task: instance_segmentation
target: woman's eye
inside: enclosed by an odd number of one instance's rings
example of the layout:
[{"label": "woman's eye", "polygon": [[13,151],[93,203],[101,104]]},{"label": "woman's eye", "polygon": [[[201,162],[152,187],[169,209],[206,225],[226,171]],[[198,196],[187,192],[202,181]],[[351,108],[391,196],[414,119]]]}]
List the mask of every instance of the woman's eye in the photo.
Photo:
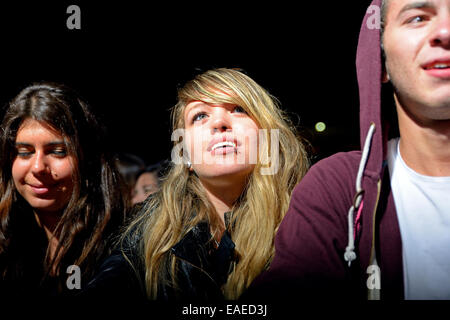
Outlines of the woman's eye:
[{"label": "woman's eye", "polygon": [[234,112],[243,113],[247,114],[247,113],[244,108],[240,106],[236,106],[233,110]]},{"label": "woman's eye", "polygon": [[66,156],[67,155],[67,151],[64,149],[55,149],[51,151],[51,153],[57,156],[62,157]]},{"label": "woman's eye", "polygon": [[32,152],[28,150],[24,150],[18,149],[16,152],[18,157],[20,157],[24,158],[29,157],[32,153]]},{"label": "woman's eye", "polygon": [[207,116],[206,113],[202,112],[201,112],[199,113],[198,113],[195,115],[194,116],[192,119],[193,122],[198,121],[203,119]]}]

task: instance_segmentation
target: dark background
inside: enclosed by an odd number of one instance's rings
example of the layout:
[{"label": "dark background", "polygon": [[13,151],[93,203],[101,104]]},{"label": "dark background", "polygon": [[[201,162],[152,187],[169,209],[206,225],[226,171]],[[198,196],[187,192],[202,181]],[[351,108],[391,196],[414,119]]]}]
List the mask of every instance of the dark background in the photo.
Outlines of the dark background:
[{"label": "dark background", "polygon": [[[208,2],[150,2],[146,4],[136,1],[109,2],[93,1],[18,2],[0,5],[1,64],[0,73],[1,84],[0,101],[2,106],[15,96],[22,88],[34,81],[47,80],[61,82],[74,88],[98,111],[109,131],[108,143],[115,151],[134,153],[153,163],[170,157],[171,152],[169,109],[175,104],[177,87],[193,76],[196,69],[205,70],[214,67],[232,67],[245,69],[246,73],[280,100],[282,108],[290,112],[301,133],[313,144],[314,162],[335,152],[359,149],[358,95],[355,66],[356,48],[361,21],[369,2],[361,0],[339,1],[326,0],[283,3],[279,1],[253,2],[212,1]],[[66,27],[67,7],[75,3],[81,8],[81,30],[70,30]],[[322,133],[314,132],[314,124],[319,121],[326,122],[327,130]]]}]

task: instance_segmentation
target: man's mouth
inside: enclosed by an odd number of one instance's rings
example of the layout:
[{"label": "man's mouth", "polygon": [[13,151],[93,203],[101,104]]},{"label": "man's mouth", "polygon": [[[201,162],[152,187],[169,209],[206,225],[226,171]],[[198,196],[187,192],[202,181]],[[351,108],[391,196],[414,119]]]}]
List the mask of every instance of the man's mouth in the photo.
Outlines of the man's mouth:
[{"label": "man's mouth", "polygon": [[439,79],[447,81],[450,79],[450,59],[446,58],[444,59],[437,59],[426,64],[422,65],[423,70],[430,76],[436,79]]},{"label": "man's mouth", "polygon": [[446,69],[450,68],[450,62],[448,63],[436,63],[429,65],[425,66],[425,70],[438,69]]},{"label": "man's mouth", "polygon": [[426,70],[438,69],[439,70],[446,69],[450,68],[450,59],[444,58],[440,59],[436,59],[427,63],[426,63],[421,67]]}]

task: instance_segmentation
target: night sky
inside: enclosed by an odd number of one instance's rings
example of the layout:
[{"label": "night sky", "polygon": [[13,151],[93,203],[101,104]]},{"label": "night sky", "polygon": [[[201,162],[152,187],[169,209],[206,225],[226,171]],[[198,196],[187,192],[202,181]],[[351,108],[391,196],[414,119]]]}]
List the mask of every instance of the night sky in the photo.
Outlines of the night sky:
[{"label": "night sky", "polygon": [[[315,161],[338,151],[346,151],[359,148],[358,99],[355,64],[356,46],[361,22],[369,1],[329,1],[282,2],[277,1],[248,3],[227,1],[194,2],[190,1],[143,4],[137,1],[110,2],[104,1],[62,1],[34,3],[16,2],[13,6],[0,4],[1,65],[0,74],[1,79],[0,102],[2,106],[24,87],[34,81],[45,80],[61,82],[76,89],[100,114],[109,132],[108,142],[115,151],[138,154],[150,164],[168,158],[171,152],[169,109],[175,104],[177,86],[190,79],[196,71],[217,67],[240,68],[281,101],[281,107],[290,113],[299,130],[312,143]],[[66,26],[67,6],[77,4],[81,10],[81,30],[69,30]],[[319,121],[326,122],[327,130],[322,133],[315,133],[314,124]]]}]

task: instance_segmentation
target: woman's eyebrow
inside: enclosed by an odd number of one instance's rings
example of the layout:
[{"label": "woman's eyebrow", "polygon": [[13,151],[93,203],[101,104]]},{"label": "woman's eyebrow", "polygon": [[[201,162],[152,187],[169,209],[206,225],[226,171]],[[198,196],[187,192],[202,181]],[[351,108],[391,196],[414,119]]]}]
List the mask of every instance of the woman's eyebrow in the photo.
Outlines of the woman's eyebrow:
[{"label": "woman's eyebrow", "polygon": [[65,145],[65,142],[63,141],[53,141],[48,143],[47,142],[46,146],[61,145]]},{"label": "woman's eyebrow", "polygon": [[199,108],[207,106],[205,103],[199,103],[191,107],[189,107],[186,111],[186,115],[190,115],[188,114],[193,110],[195,110]]},{"label": "woman's eyebrow", "polygon": [[[24,142],[19,142],[21,141],[15,143],[16,148],[17,147],[29,147],[34,145],[32,143]],[[45,144],[45,146],[63,145],[65,145],[64,141],[60,141],[56,140],[58,141],[52,141],[48,143]]]},{"label": "woman's eyebrow", "polygon": [[21,147],[19,146],[28,147],[32,145],[30,143],[22,142],[17,142],[16,141],[15,146]]}]

